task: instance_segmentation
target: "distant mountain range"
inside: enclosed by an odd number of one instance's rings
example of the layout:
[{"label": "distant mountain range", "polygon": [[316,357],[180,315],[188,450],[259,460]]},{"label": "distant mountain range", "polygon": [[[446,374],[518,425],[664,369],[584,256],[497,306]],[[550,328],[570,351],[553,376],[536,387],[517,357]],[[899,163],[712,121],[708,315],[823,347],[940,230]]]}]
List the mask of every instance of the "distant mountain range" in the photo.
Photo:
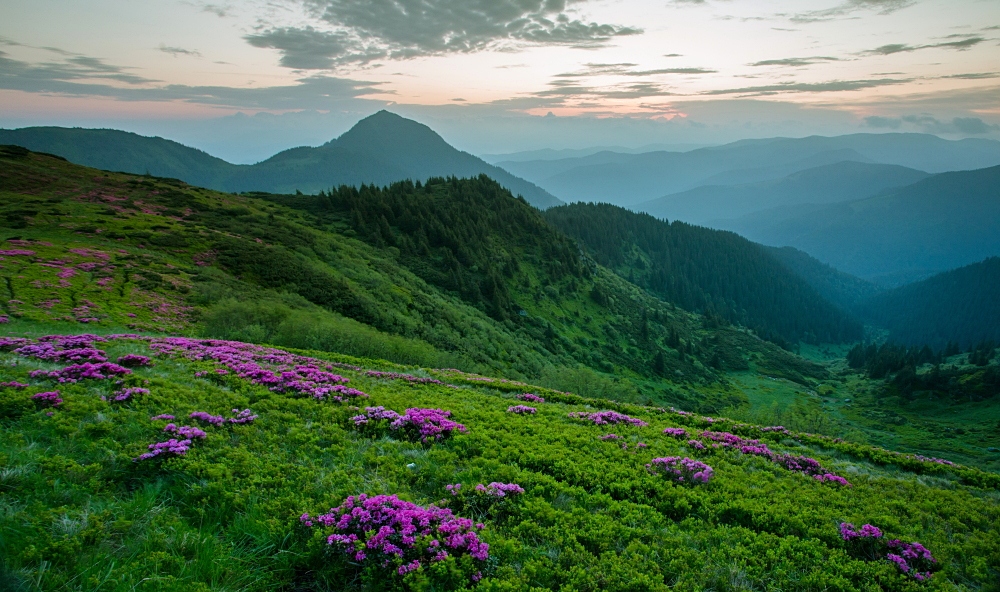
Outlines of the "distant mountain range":
[{"label": "distant mountain range", "polygon": [[473,177],[484,174],[537,207],[545,208],[562,203],[546,191],[474,156],[454,148],[427,126],[384,110],[362,120],[342,136],[321,146],[292,148],[254,165],[234,165],[203,152],[162,138],[151,138],[121,131],[47,127],[0,131],[0,144],[11,144],[63,157],[72,162],[101,169],[181,179],[192,184],[229,192],[256,191],[279,193],[314,193],[341,185],[375,184],[379,186],[406,179],[423,181],[431,177]]},{"label": "distant mountain range", "polygon": [[806,169],[778,179],[733,185],[707,185],[640,204],[634,207],[660,218],[676,219],[695,224],[726,227],[725,222],[717,223],[720,219],[740,217],[761,210],[788,205],[833,203],[871,197],[887,190],[909,185],[928,177],[928,173],[900,166],[849,161],[840,162]]},{"label": "distant mountain range", "polygon": [[943,173],[929,177],[903,188],[869,198],[832,204],[798,204],[759,211],[722,225],[754,241],[773,246],[793,246],[842,271],[891,287],[922,279],[939,272],[966,265],[1000,253],[1000,165],[980,170]]},{"label": "distant mountain range", "polygon": [[580,157],[523,161],[507,160],[496,164],[534,183],[566,201],[588,201],[632,205],[706,185],[734,185],[777,179],[814,167],[848,161],[896,165],[930,173],[983,168],[1000,164],[1000,142],[978,139],[951,141],[924,134],[857,134],[833,137],[779,138],[740,141],[725,145],[682,152],[659,151],[635,154],[607,151]]}]

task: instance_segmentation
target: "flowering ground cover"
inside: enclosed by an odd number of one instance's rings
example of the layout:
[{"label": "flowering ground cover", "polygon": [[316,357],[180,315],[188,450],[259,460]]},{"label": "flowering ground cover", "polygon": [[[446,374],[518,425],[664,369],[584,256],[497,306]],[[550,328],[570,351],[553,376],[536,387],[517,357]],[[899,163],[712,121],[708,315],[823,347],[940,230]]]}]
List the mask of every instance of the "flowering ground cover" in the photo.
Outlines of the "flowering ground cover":
[{"label": "flowering ground cover", "polygon": [[[360,359],[326,362],[321,355],[229,342],[161,337],[92,335],[63,339],[8,339],[0,349],[0,581],[6,589],[81,590],[183,589],[298,590],[668,590],[742,589],[847,590],[990,590],[1000,576],[1000,478],[979,470],[821,436],[632,404],[592,400],[539,387],[525,389],[463,375],[463,380],[420,383],[368,374],[386,363]],[[59,383],[74,354],[52,353],[82,348],[108,360],[144,355],[150,362],[115,373]],[[848,525],[878,525],[880,546],[868,557],[845,532],[871,532]],[[511,415],[526,389],[545,399],[534,414]],[[848,477],[852,487],[830,486],[809,474],[812,458],[827,475]],[[409,415],[418,422],[412,437],[399,437],[387,425]],[[365,421],[384,424],[385,430],[367,430]],[[351,398],[334,386],[365,393]],[[41,404],[57,391],[58,406]],[[418,369],[392,369],[418,377]],[[693,479],[678,483],[676,470]],[[420,434],[425,421],[434,433]]]}]

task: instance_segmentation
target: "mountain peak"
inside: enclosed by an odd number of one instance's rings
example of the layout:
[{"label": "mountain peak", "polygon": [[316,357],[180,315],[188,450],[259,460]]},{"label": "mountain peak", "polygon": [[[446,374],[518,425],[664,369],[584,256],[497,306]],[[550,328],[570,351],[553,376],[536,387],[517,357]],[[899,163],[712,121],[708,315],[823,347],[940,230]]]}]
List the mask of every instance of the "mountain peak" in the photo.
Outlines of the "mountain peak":
[{"label": "mountain peak", "polygon": [[371,151],[374,146],[394,146],[405,151],[413,150],[424,151],[428,149],[439,149],[451,148],[444,139],[428,126],[386,110],[381,110],[357,122],[351,129],[329,144],[345,149]]}]

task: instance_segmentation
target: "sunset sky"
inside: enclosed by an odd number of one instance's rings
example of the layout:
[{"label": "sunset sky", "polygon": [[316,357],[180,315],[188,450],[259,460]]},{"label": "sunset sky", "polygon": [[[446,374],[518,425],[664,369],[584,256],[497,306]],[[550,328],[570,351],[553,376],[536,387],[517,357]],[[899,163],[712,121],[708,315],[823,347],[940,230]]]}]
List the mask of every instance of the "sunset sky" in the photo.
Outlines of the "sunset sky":
[{"label": "sunset sky", "polygon": [[749,137],[894,131],[927,132],[951,138],[976,137],[1000,139],[1000,2],[992,0],[280,0],[210,3],[195,0],[5,0],[0,6],[0,126],[67,125],[113,127],[171,138],[239,163],[257,160],[289,146],[323,143],[346,130],[353,122],[383,107],[429,124],[456,146],[479,154],[542,148],[711,144]]}]

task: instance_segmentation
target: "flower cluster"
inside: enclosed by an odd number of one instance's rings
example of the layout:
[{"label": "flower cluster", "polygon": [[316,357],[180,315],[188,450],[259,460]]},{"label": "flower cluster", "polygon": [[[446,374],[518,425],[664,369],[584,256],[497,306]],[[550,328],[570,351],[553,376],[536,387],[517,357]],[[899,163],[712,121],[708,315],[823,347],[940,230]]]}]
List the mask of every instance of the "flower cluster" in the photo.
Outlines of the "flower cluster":
[{"label": "flower cluster", "polygon": [[818,474],[813,477],[820,482],[831,482],[836,483],[842,486],[850,487],[851,485],[846,479],[840,476],[833,474],[827,473],[822,474]]},{"label": "flower cluster", "polygon": [[31,399],[37,402],[41,407],[55,407],[60,405],[63,401],[60,397],[59,391],[52,391],[50,392],[42,392],[32,395]]},{"label": "flower cluster", "polygon": [[235,415],[234,417],[227,419],[227,422],[231,424],[238,425],[253,423],[259,416],[252,413],[251,409],[238,410],[240,409],[233,409],[231,410]]},{"label": "flower cluster", "polygon": [[677,438],[683,438],[687,436],[687,431],[682,428],[676,428],[668,427],[663,430],[664,434]]},{"label": "flower cluster", "polygon": [[61,383],[74,383],[84,379],[102,380],[115,376],[131,374],[131,370],[113,363],[105,362],[96,364],[88,363],[72,365],[55,371],[35,370],[28,375],[34,378],[52,378]]},{"label": "flower cluster", "polygon": [[755,439],[749,439],[727,432],[704,431],[699,435],[704,440],[713,442],[712,447],[717,448],[729,448],[737,450],[742,453],[762,457],[791,471],[811,476],[822,482],[831,482],[850,487],[850,482],[843,478],[825,471],[819,462],[812,458],[803,456],[784,453],[777,453],[770,450],[767,445]]},{"label": "flower cluster", "polygon": [[27,388],[29,385],[25,383],[21,383],[16,381],[10,381],[8,382],[0,382],[0,388],[15,388],[19,389],[23,388]]},{"label": "flower cluster", "polygon": [[701,441],[693,439],[687,440],[687,444],[696,450],[704,450],[705,448],[704,444]]},{"label": "flower cluster", "polygon": [[151,339],[150,348],[163,355],[178,355],[194,361],[212,360],[221,364],[230,372],[255,384],[264,386],[275,392],[288,392],[311,396],[319,400],[329,399],[338,402],[367,397],[362,391],[345,386],[350,380],[331,371],[334,365],[311,358],[296,355],[283,351],[246,343],[217,340],[198,340],[176,337]]},{"label": "flower cluster", "polygon": [[661,458],[654,458],[646,467],[654,475],[662,474],[669,479],[681,483],[708,483],[713,475],[713,469],[705,463],[685,457],[665,457]]},{"label": "flower cluster", "polygon": [[[349,496],[340,506],[314,518],[304,513],[299,519],[304,526],[311,527],[318,524],[335,530],[327,538],[327,544],[338,547],[354,562],[369,562],[383,566],[395,565],[395,572],[401,576],[425,566],[454,557],[468,556],[479,562],[485,562],[488,558],[489,545],[479,540],[478,531],[484,527],[468,519],[455,516],[450,509],[433,506],[423,507],[391,495],[365,496]],[[469,574],[470,580],[477,581],[482,577],[480,572]]]},{"label": "flower cluster", "polygon": [[365,413],[351,418],[356,427],[372,427],[379,422],[388,421],[390,429],[401,433],[404,438],[425,443],[446,438],[456,431],[463,433],[467,431],[465,426],[449,419],[452,412],[439,409],[410,408],[402,415],[380,406],[378,407],[365,407]]},{"label": "flower cluster", "polygon": [[870,524],[864,524],[859,530],[855,530],[855,526],[851,523],[840,523],[840,531],[842,540],[849,542],[858,539],[877,539],[883,536],[881,529]]},{"label": "flower cluster", "polygon": [[190,448],[192,442],[190,439],[178,440],[173,438],[166,441],[152,444],[148,446],[149,451],[137,457],[133,458],[133,462],[139,462],[162,456],[184,456]]},{"label": "flower cluster", "polygon": [[163,431],[169,433],[174,433],[186,439],[192,439],[196,438],[201,439],[205,439],[208,434],[199,428],[191,426],[177,426],[173,423],[170,423],[165,426]]},{"label": "flower cluster", "polygon": [[900,571],[909,575],[919,581],[927,580],[933,575],[930,570],[937,562],[928,549],[919,543],[915,542],[906,543],[898,539],[888,540],[887,545],[893,552],[887,553],[886,558],[896,564]]},{"label": "flower cluster", "polygon": [[523,405],[508,406],[507,413],[524,414],[535,414],[537,410],[536,408]]},{"label": "flower cluster", "polygon": [[525,490],[517,484],[511,483],[506,483],[493,482],[487,485],[477,484],[475,488],[476,491],[491,497],[502,498],[509,496],[514,496],[523,494]]},{"label": "flower cluster", "polygon": [[113,402],[123,402],[129,400],[135,396],[140,395],[147,395],[151,392],[148,389],[140,387],[130,387],[114,392],[110,400]]},{"label": "flower cluster", "polygon": [[599,437],[601,438],[598,438],[603,441],[616,440],[621,439],[621,437],[615,434],[611,433]]},{"label": "flower cluster", "polygon": [[866,524],[856,531],[852,523],[840,523],[840,529],[841,537],[845,542],[849,543],[854,554],[868,560],[886,559],[893,563],[904,573],[919,581],[927,580],[933,575],[932,570],[937,562],[928,549],[919,543],[915,542],[906,543],[898,539],[894,539],[883,542],[884,533],[878,528],[870,524]]},{"label": "flower cluster", "polygon": [[436,384],[438,385],[445,384],[441,381],[433,378],[423,377],[419,377],[408,374],[369,370],[364,373],[368,377],[389,380],[401,380],[416,384]]},{"label": "flower cluster", "polygon": [[174,420],[176,416],[169,414],[159,414],[161,415],[157,415],[150,418],[151,421],[166,420]]},{"label": "flower cluster", "polygon": [[138,367],[148,367],[153,365],[152,360],[146,356],[134,354],[127,354],[119,357],[116,361],[119,365],[131,368]]},{"label": "flower cluster", "polygon": [[606,410],[594,413],[580,412],[572,412],[567,415],[571,418],[587,420],[597,425],[608,425],[624,423],[630,424],[639,427],[645,427],[648,425],[646,422],[615,411]]},{"label": "flower cluster", "polygon": [[364,414],[358,415],[351,418],[356,427],[360,427],[374,424],[378,422],[385,421],[391,422],[399,419],[400,415],[394,411],[385,409],[382,405],[375,407],[366,407]]},{"label": "flower cluster", "polygon": [[545,402],[544,398],[535,394],[529,393],[523,393],[516,396],[517,399],[528,402],[541,403]]},{"label": "flower cluster", "polygon": [[225,418],[221,416],[215,416],[203,411],[198,411],[190,413],[189,417],[206,423],[210,425],[218,426],[225,423]]}]

